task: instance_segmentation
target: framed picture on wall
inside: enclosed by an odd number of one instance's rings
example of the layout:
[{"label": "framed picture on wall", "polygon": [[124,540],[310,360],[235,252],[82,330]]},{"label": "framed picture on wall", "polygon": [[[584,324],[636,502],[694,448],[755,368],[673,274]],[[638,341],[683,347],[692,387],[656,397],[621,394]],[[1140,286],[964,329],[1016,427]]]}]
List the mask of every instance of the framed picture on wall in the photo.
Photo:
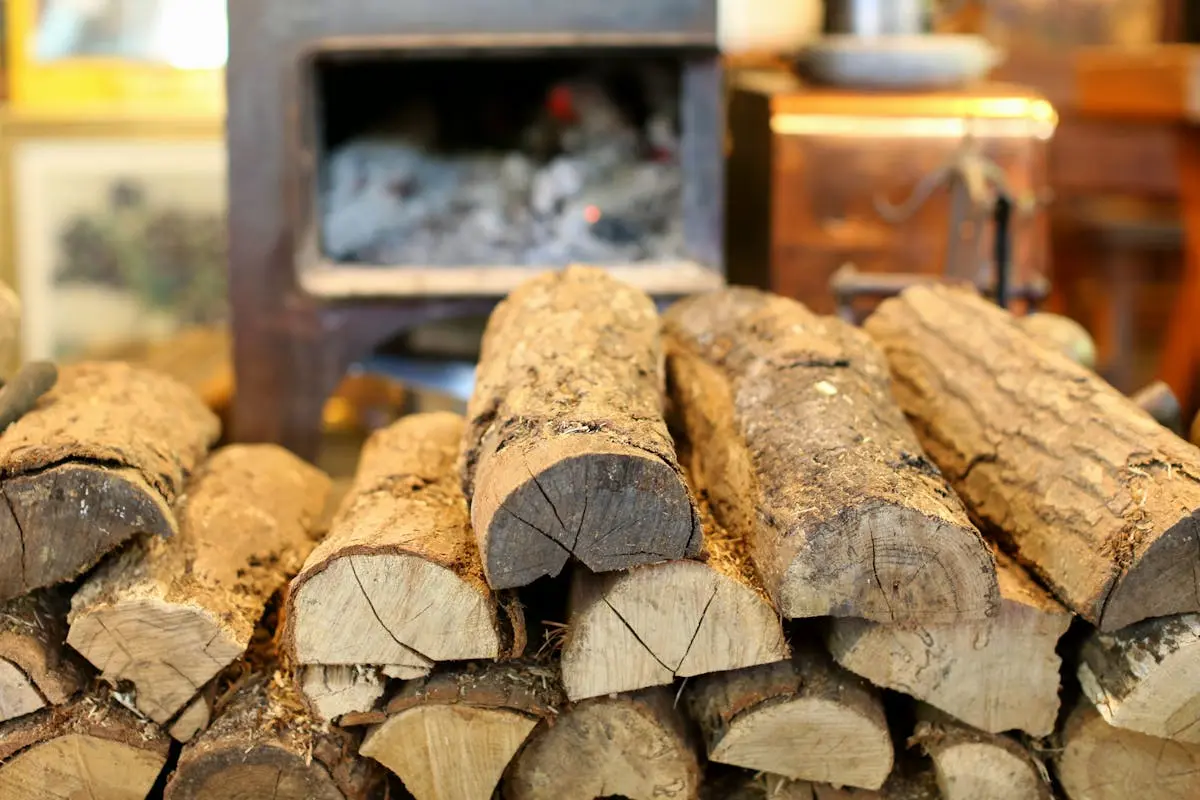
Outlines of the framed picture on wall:
[{"label": "framed picture on wall", "polygon": [[10,210],[15,279],[23,302],[23,357],[65,360],[94,357],[120,347],[164,340],[191,328],[219,326],[227,320],[226,271],[226,165],[223,141],[29,137],[10,144]]}]

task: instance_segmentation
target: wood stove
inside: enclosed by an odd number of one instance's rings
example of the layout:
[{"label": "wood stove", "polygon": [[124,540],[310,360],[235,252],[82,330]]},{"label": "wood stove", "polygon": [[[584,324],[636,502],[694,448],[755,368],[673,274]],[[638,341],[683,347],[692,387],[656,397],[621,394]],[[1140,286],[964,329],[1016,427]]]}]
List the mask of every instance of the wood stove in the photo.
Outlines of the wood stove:
[{"label": "wood stove", "polygon": [[681,295],[722,283],[723,125],[714,0],[527,0],[499,3],[470,0],[391,2],[380,0],[242,0],[230,4],[228,103],[231,269],[237,378],[233,434],[240,440],[278,441],[307,456],[315,452],[320,407],[348,365],[386,339],[427,321],[483,311],[531,274],[572,263],[594,263],[657,296]]}]

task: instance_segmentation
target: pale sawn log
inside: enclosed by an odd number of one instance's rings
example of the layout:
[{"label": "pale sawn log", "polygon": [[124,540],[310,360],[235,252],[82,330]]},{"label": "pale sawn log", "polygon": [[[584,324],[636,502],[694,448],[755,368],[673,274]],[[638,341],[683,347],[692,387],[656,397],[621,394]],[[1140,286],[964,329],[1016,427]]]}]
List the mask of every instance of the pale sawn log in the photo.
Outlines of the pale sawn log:
[{"label": "pale sawn log", "polygon": [[383,696],[387,678],[376,667],[359,665],[327,665],[313,664],[301,667],[299,673],[301,690],[313,715],[324,721],[335,723],[345,715],[369,712]]},{"label": "pale sawn log", "polygon": [[807,643],[793,644],[794,654],[790,660],[697,678],[686,690],[688,708],[704,734],[709,760],[803,780],[872,789],[881,788],[893,767],[894,751],[879,693],[864,680],[836,666],[825,652]]},{"label": "pale sawn log", "polygon": [[703,543],[700,558],[639,567],[625,572],[594,574],[580,568],[573,574],[567,633],[561,654],[562,679],[568,698],[574,700],[672,683],[674,679],[746,667],[786,659],[789,654],[780,618],[754,571],[746,545],[717,524],[701,504]]},{"label": "pale sawn log", "polygon": [[387,705],[387,719],[369,730],[359,752],[380,762],[400,778],[409,792],[418,800],[490,800],[513,756],[540,722],[554,717],[565,702],[555,669],[523,661],[470,665],[436,672],[427,678],[407,683]]},{"label": "pale sawn log", "polygon": [[1046,770],[1021,743],[1007,735],[980,731],[928,706],[919,706],[917,714],[918,722],[908,745],[917,745],[933,761],[942,800],[1052,800],[1053,796]]},{"label": "pale sawn log", "polygon": [[1186,614],[1143,621],[1113,633],[1092,632],[1082,646],[1077,674],[1084,693],[1109,724],[1157,737],[1200,745],[1200,614]]},{"label": "pale sawn log", "polygon": [[852,616],[880,621],[930,624],[982,618],[994,612],[998,599],[992,553],[937,469],[923,456],[916,438],[890,396],[886,360],[865,334],[840,320],[816,316],[797,302],[748,288],[731,288],[683,300],[671,307],[663,318],[671,384],[693,453],[692,471],[699,489],[707,492],[717,518],[737,536],[745,537],[765,587],[785,617]]},{"label": "pale sawn log", "polygon": [[69,602],[66,593],[53,589],[45,589],[10,601],[0,608],[0,723],[46,707],[65,704],[81,687],[85,678],[80,662],[65,646],[67,630],[66,618]]},{"label": "pale sawn log", "polygon": [[1109,725],[1089,702],[1082,700],[1066,720],[1054,762],[1055,772],[1062,790],[1068,800],[1177,800],[1200,797],[1200,745],[1157,738]]},{"label": "pale sawn log", "polygon": [[105,697],[85,695],[70,704],[47,709],[0,725],[0,798],[7,800],[75,800],[82,797],[97,800],[144,800],[167,761],[170,740],[157,726],[139,719],[133,714]]},{"label": "pale sawn log", "polygon": [[826,642],[836,662],[879,686],[902,692],[930,704],[982,730],[993,733],[1019,729],[1037,737],[1051,734],[1058,714],[1061,659],[1055,650],[1070,624],[1071,614],[1035,583],[1016,563],[999,553],[996,559],[1001,602],[998,615],[986,620],[914,627],[895,626],[856,619],[836,618],[828,621]]},{"label": "pale sawn log", "polygon": [[181,530],[173,539],[144,538],[92,574],[73,597],[68,642],[98,668],[112,685],[127,681],[133,684],[138,709],[159,724],[167,724],[210,679],[244,652],[269,599],[299,569],[326,524],[324,513],[330,482],[325,474],[276,445],[231,445],[214,452],[195,475],[177,511]]},{"label": "pale sawn log", "polygon": [[356,756],[359,736],[327,725],[310,716],[290,672],[256,673],[240,688],[207,729],[182,748],[177,767],[165,789],[164,800],[242,800],[246,798],[271,798],[275,800],[368,800],[384,777],[369,761]]},{"label": "pale sawn log", "polygon": [[462,418],[449,412],[410,415],[373,434],[365,446],[353,485],[336,515],[329,536],[313,551],[288,592],[286,642],[300,664],[397,666],[409,674],[426,674],[436,661],[495,658],[518,653],[524,644],[524,620],[518,606],[501,603],[487,584],[455,466],[464,426]]},{"label": "pale sawn log", "polygon": [[674,707],[674,692],[662,686],[634,693],[589,699],[562,710],[551,724],[537,729],[518,754],[503,782],[503,797],[507,800],[561,800],[565,798],[623,797],[629,800],[697,800],[702,778],[695,747],[680,709]]},{"label": "pale sawn log", "polygon": [[5,502],[0,503],[0,601],[76,577],[138,532],[168,537],[177,530],[170,506],[181,491],[186,477],[197,467],[220,432],[218,420],[188,388],[165,376],[118,363],[84,363],[62,367],[56,386],[0,437],[0,488]]},{"label": "pale sawn log", "polygon": [[650,297],[595,268],[571,267],[526,281],[498,305],[487,324],[463,445],[462,479],[489,584],[496,589],[523,586],[544,575],[557,575],[572,555],[596,573],[677,559],[699,551],[699,525],[663,415],[663,368],[658,316]]},{"label": "pale sawn log", "polygon": [[1166,430],[1133,403],[1094,374],[1027,337],[1011,315],[968,290],[932,285],[912,288],[884,302],[866,322],[866,328],[887,353],[895,380],[895,395],[914,424],[924,446],[975,515],[1071,609],[1102,630],[1113,631],[1147,618],[1200,611],[1200,592],[1196,591],[1196,566],[1200,537],[1200,451]]}]

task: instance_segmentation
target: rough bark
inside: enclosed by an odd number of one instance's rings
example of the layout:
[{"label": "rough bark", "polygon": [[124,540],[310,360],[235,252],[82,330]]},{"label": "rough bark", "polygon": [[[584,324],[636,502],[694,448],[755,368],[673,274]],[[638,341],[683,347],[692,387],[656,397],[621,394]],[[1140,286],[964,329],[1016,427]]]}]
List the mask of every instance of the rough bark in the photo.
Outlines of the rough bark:
[{"label": "rough bark", "polygon": [[560,800],[564,798],[622,797],[635,800],[697,800],[702,777],[695,751],[680,711],[673,706],[673,693],[662,687],[636,693],[586,700],[560,713],[552,724],[535,731],[510,768],[502,787],[505,800]]},{"label": "rough bark", "polygon": [[94,573],[73,597],[68,642],[95,665],[110,683],[132,682],[138,709],[155,721],[164,725],[190,702],[209,680],[244,652],[269,599],[297,571],[325,525],[324,513],[330,480],[322,472],[275,445],[233,445],[215,452],[196,474],[178,510],[180,533],[172,539],[145,538]]},{"label": "rough bark", "polygon": [[277,800],[366,800],[380,784],[384,776],[367,761],[356,756],[358,738],[349,732],[325,726],[309,715],[289,673],[280,671],[272,674],[256,674],[238,691],[208,729],[183,748],[176,769],[165,791],[165,800],[237,800],[268,797]]},{"label": "rough bark", "polygon": [[64,704],[79,690],[85,678],[79,662],[65,647],[67,600],[66,594],[55,590],[42,590],[29,595],[14,599],[0,608],[0,723],[46,707]]},{"label": "rough bark", "polygon": [[622,573],[594,574],[579,568],[573,577],[567,637],[561,655],[563,682],[568,696],[573,700],[671,683],[674,679],[774,662],[789,657],[780,618],[755,573],[745,543],[726,532],[702,506],[703,549],[699,558],[641,567]]},{"label": "rough bark", "polygon": [[997,554],[997,570],[1001,601],[998,614],[989,620],[907,628],[854,619],[831,619],[827,629],[827,644],[837,663],[879,686],[899,691],[924,701],[976,727],[992,733],[1018,729],[1038,737],[1052,733],[1059,709],[1060,659],[1055,649],[1070,623],[1071,614],[1040,588],[1009,557]]},{"label": "rough bark", "polygon": [[794,301],[748,289],[729,289],[680,301],[664,317],[672,393],[678,404],[693,452],[693,472],[722,523],[747,540],[764,585],[785,617],[853,616],[882,621],[929,624],[983,618],[993,612],[998,601],[993,559],[986,545],[936,468],[924,457],[901,412],[890,399],[886,362],[864,334],[838,319],[818,317]]},{"label": "rough bark", "polygon": [[461,471],[488,582],[494,588],[519,587],[545,575],[557,575],[572,555],[596,572],[676,559],[699,552],[699,526],[662,413],[662,356],[658,318],[650,298],[597,269],[573,267],[525,282],[494,310],[485,333],[474,394],[469,404]]},{"label": "rough bark", "polygon": [[169,739],[154,725],[141,721],[125,709],[102,697],[86,696],[71,704],[48,709],[0,725],[0,797],[16,800],[74,800],[85,797],[97,800],[141,800],[146,797],[168,759]]},{"label": "rough bark", "polygon": [[169,507],[220,432],[216,417],[185,387],[169,378],[122,364],[86,363],[63,367],[56,386],[0,437],[0,472],[4,502],[0,504],[0,601],[76,577],[137,532],[169,537],[176,529]]},{"label": "rough bark", "polygon": [[896,397],[913,422],[926,450],[949,478],[974,515],[1000,536],[1005,547],[1040,577],[1068,607],[1105,631],[1117,630],[1145,618],[1200,611],[1200,452],[1169,432],[1099,377],[1030,339],[1009,314],[967,290],[922,285],[884,302],[865,326],[886,351],[896,383]]},{"label": "rough bark", "polygon": [[490,800],[509,762],[539,722],[553,718],[564,701],[555,670],[525,662],[508,662],[478,667],[471,665],[435,673],[426,679],[408,682],[390,702],[386,720],[370,729],[359,752],[377,760],[398,776],[416,800]]},{"label": "rough bark", "polygon": [[502,657],[524,646],[524,623],[519,607],[504,608],[487,584],[454,465],[463,433],[463,418],[447,412],[407,416],[372,436],[365,447],[353,486],[341,505],[328,537],[313,551],[289,590],[287,639],[298,663],[334,665],[395,665],[426,673],[435,661]]},{"label": "rough bark", "polygon": [[1083,700],[1073,711],[1065,724],[1055,762],[1055,771],[1064,794],[1070,800],[1177,800],[1200,797],[1200,745],[1161,739],[1109,725],[1092,705]]},{"label": "rough bark", "polygon": [[1008,736],[979,731],[925,705],[918,710],[918,723],[909,745],[918,745],[932,759],[943,800],[1052,800],[1052,793],[1045,770],[1018,741]]},{"label": "rough bark", "polygon": [[1158,737],[1200,745],[1200,614],[1146,620],[1111,634],[1093,632],[1081,648],[1078,676],[1083,691],[1109,724]]},{"label": "rough bark", "polygon": [[874,789],[881,788],[893,766],[893,747],[879,694],[862,679],[837,667],[824,652],[810,645],[795,645],[795,653],[789,661],[700,677],[688,691],[687,700],[691,714],[704,732],[709,760],[767,772],[795,779]]}]

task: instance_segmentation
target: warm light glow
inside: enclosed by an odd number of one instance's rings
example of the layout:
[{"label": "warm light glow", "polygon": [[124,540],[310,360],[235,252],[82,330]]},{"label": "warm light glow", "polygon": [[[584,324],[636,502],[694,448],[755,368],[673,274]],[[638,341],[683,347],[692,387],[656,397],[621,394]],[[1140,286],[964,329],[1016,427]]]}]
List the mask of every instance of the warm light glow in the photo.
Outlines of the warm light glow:
[{"label": "warm light glow", "polygon": [[185,2],[170,2],[163,5],[157,31],[157,49],[164,54],[171,65],[183,69],[212,69],[224,67],[228,57],[228,27],[225,1],[214,1],[189,0]]},{"label": "warm light glow", "polygon": [[595,224],[600,220],[602,213],[598,207],[594,205],[588,205],[584,210],[584,219],[590,224]]},{"label": "warm light glow", "polygon": [[961,138],[971,133],[985,138],[1006,137],[1048,139],[1053,136],[1057,119],[974,117],[970,118],[950,117],[922,117],[804,114],[785,114],[774,117],[771,121],[772,132],[783,135],[815,135],[893,138]]}]

